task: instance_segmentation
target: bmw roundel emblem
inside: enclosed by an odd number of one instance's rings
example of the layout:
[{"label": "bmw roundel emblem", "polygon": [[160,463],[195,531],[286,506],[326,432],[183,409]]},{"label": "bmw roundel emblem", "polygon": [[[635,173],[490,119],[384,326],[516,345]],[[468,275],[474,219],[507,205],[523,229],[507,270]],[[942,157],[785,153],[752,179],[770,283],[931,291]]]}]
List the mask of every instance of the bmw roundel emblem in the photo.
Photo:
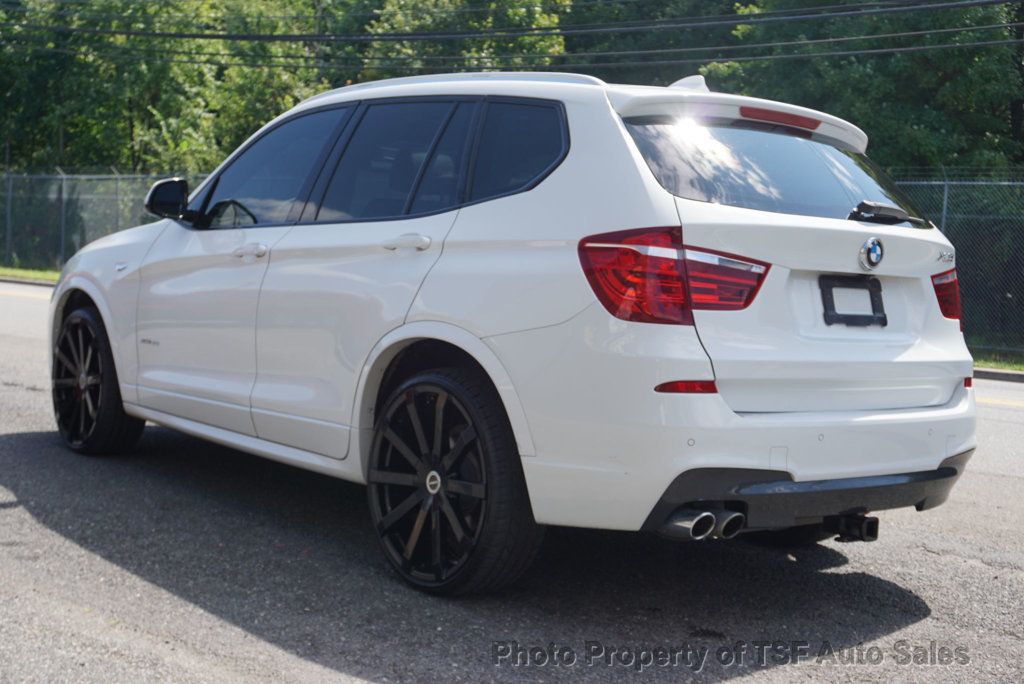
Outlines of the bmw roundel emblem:
[{"label": "bmw roundel emblem", "polygon": [[860,249],[859,259],[861,266],[867,270],[874,270],[881,262],[884,255],[884,249],[880,240],[875,237],[871,237],[864,242]]}]

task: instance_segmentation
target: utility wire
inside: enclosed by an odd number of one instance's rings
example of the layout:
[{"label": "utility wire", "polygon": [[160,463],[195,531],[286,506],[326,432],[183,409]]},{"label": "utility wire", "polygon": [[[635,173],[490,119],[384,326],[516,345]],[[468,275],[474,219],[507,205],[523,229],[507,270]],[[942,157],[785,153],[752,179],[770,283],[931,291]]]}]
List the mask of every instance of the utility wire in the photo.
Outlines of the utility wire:
[{"label": "utility wire", "polygon": [[[495,7],[453,8],[437,10],[419,6],[386,8],[367,12],[343,12],[340,16],[375,19],[390,18],[396,16],[410,15],[431,16],[455,16],[465,14],[496,13]],[[803,12],[836,9],[851,9],[912,4],[913,0],[877,0],[858,4],[842,4],[820,5],[769,11],[756,16],[783,15]],[[514,9],[529,9],[551,13],[570,13],[575,9],[602,6],[614,9],[616,5],[652,2],[656,0],[575,0],[568,7],[535,5],[520,5]],[[9,4],[10,0],[4,0],[0,5],[0,10],[25,13],[45,11],[47,16],[89,16],[99,18],[124,18],[125,14],[72,10],[46,10]],[[316,14],[293,14],[289,15],[253,15],[252,19],[273,20],[297,20],[312,21],[316,19]],[[731,18],[736,14],[722,14],[697,17],[705,19]],[[194,15],[176,13],[164,15],[160,17],[181,17],[194,21]],[[163,4],[166,0],[147,0],[143,5]],[[85,4],[93,0],[76,0],[77,4]],[[72,4],[58,1],[58,5]],[[634,19],[632,23],[644,23]]]},{"label": "utility wire", "polygon": [[[989,24],[981,26],[958,27],[854,36],[760,43],[659,48],[636,50],[600,50],[580,52],[553,53],[549,52],[522,52],[498,54],[492,56],[501,57],[540,59],[609,56],[636,56],[648,54],[679,54],[691,52],[719,52],[727,50],[746,50],[848,42],[942,35],[975,31],[990,31],[1002,29],[1013,29],[1024,25],[1024,21],[1000,24]],[[231,57],[249,57],[258,56],[218,51],[161,49],[157,53],[151,48],[142,48],[125,45],[104,44],[95,46],[104,51],[115,50],[153,56],[164,54],[175,54],[192,56]],[[458,54],[426,54],[428,55],[356,56],[359,60],[388,61],[432,61],[471,58],[472,55]],[[309,62],[301,66],[318,67],[326,63],[308,54],[276,54],[271,57],[276,60],[287,59]],[[94,47],[85,43],[81,48]],[[722,60],[729,57],[718,55]]]},{"label": "utility wire", "polygon": [[[1024,22],[1005,23],[889,33],[802,40],[729,45],[609,51],[590,51],[567,53],[504,53],[489,55],[484,58],[523,59],[553,59],[650,55],[657,54],[675,54],[743,50],[851,42],[857,41],[912,37],[918,37],[975,31],[984,31],[1013,28],[1024,26]],[[124,45],[102,44],[98,45],[80,45],[79,49],[100,48],[92,53],[115,51],[157,57],[162,54],[168,54],[201,57],[236,58],[241,59],[259,57],[254,55],[236,54],[219,51],[199,51],[160,49],[158,53],[149,48],[141,48]],[[398,55],[393,57],[383,56],[358,56],[359,61],[394,62],[424,62],[475,59],[471,55],[426,55],[420,56]],[[326,62],[316,60],[310,55],[287,54],[271,56],[275,60],[294,60],[308,63],[295,66],[325,67]],[[732,59],[725,56],[718,55],[716,59]]]},{"label": "utility wire", "polygon": [[[482,68],[496,70],[555,70],[562,71],[577,68],[613,68],[705,64],[713,62],[729,61],[740,62],[814,58],[818,59],[851,56],[894,54],[938,50],[983,47],[1001,45],[1024,44],[1024,39],[1006,39],[1000,40],[856,50],[821,52],[808,52],[740,57],[713,57],[696,59],[625,61],[599,63],[585,62],[570,64],[532,65],[494,65],[492,56],[462,57],[461,61],[473,61],[479,64],[431,66],[420,66],[386,65],[386,70],[398,70],[408,72],[435,72],[477,70]],[[361,66],[361,61],[349,63],[338,63],[327,61],[314,65],[297,65],[293,63],[279,63],[269,62],[253,63],[161,58],[157,57],[155,61],[167,63],[199,65],[209,65],[226,68],[233,67],[260,68],[306,68],[340,66]],[[80,51],[57,48],[30,48],[28,52],[37,51],[55,52],[82,56]],[[128,59],[132,59],[131,55],[116,55]]]},{"label": "utility wire", "polygon": [[625,26],[612,23],[571,28],[494,29],[473,31],[339,34],[269,34],[168,31],[161,32],[126,29],[111,29],[76,26],[47,26],[2,22],[0,26],[17,27],[22,29],[70,34],[116,35],[137,37],[206,40],[224,40],[236,42],[391,42],[506,37],[581,35],[599,33],[629,33],[673,29],[756,24],[781,21],[812,20],[948,9],[959,9],[992,5],[1007,4],[1007,0],[962,0],[958,2],[945,2],[879,7],[867,9],[778,16],[752,15],[732,15],[727,19],[670,21]]}]

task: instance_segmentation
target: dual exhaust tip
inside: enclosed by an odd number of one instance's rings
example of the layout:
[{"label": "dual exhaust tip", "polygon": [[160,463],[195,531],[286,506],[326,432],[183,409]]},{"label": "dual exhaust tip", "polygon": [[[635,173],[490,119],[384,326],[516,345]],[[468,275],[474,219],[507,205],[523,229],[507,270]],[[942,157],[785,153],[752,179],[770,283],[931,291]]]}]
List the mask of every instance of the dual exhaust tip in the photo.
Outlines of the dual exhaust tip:
[{"label": "dual exhaust tip", "polygon": [[[700,510],[683,508],[675,511],[658,530],[661,534],[671,538],[683,540],[700,540],[710,537],[722,539],[730,539],[738,535],[746,523],[745,514],[730,510]],[[838,541],[874,541],[878,539],[879,520],[875,517],[868,517],[858,514],[836,516],[826,520],[825,527],[828,531],[838,533]]]},{"label": "dual exhaust tip", "polygon": [[659,530],[664,535],[675,539],[700,540],[711,536],[723,539],[730,539],[734,537],[741,531],[745,524],[745,515],[739,512],[727,510],[713,511],[685,509],[679,509],[672,514]]}]

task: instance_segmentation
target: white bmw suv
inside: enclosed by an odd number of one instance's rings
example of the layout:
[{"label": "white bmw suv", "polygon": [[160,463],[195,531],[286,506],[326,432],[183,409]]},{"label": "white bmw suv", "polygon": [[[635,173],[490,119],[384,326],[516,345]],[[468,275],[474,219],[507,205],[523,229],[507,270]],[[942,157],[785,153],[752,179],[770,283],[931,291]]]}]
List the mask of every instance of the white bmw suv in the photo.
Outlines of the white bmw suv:
[{"label": "white bmw suv", "polygon": [[52,301],[53,397],[59,431],[71,449],[90,454],[131,450],[147,421],[302,468],[367,484],[371,519],[385,555],[406,582],[438,593],[488,591],[517,579],[536,553],[544,524],[655,532],[679,539],[737,536],[795,544],[825,539],[872,540],[878,533],[874,510],[942,504],[976,446],[971,358],[963,340],[953,249],[865,156],[866,134],[839,118],[789,104],[710,92],[696,76],[667,87],[612,85],[584,75],[483,73],[396,79],[346,87],[309,99],[260,129],[191,194],[182,179],[162,180],[151,189],[146,208],[163,219],[98,240],[78,252],[65,267]]}]

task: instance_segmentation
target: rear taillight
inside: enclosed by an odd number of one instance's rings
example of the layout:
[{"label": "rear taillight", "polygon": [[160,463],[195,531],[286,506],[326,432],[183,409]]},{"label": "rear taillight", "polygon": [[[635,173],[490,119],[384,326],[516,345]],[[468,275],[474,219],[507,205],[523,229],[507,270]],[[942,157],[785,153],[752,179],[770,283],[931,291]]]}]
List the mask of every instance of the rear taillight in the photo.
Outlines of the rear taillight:
[{"label": "rear taillight", "polygon": [[597,297],[611,314],[621,319],[639,322],[693,325],[693,309],[736,310],[745,308],[752,302],[768,271],[770,265],[737,256],[683,246],[680,227],[668,227],[633,230],[595,235],[582,239],[579,245],[579,257],[586,276]]},{"label": "rear taillight", "polygon": [[722,310],[736,310],[746,308],[755,298],[770,265],[733,256],[686,247],[684,251],[687,283],[693,309]]},{"label": "rear taillight", "polygon": [[962,322],[961,301],[956,268],[936,275],[931,278],[941,312],[945,318],[961,320],[961,330],[963,327]]}]

